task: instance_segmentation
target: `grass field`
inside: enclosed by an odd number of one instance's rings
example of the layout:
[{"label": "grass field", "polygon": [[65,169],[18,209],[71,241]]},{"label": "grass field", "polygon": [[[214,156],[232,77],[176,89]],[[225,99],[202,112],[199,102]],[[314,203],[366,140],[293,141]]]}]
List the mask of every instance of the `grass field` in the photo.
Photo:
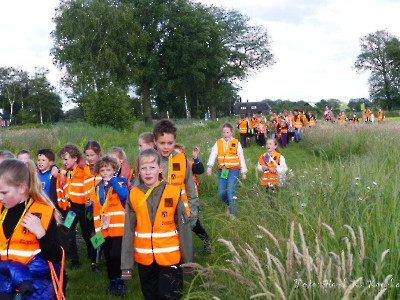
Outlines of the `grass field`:
[{"label": "grass field", "polygon": [[[203,175],[199,176],[200,207],[202,223],[213,238],[213,250],[211,255],[203,255],[201,241],[195,236],[195,264],[191,266],[197,271],[192,275],[185,275],[185,299],[234,299],[267,298],[274,299],[349,298],[368,299],[376,296],[391,299],[400,298],[398,198],[400,189],[398,171],[399,167],[400,123],[389,119],[386,124],[378,125],[341,126],[321,123],[317,128],[307,129],[301,142],[289,144],[282,152],[290,170],[285,187],[272,194],[267,194],[258,185],[260,175],[255,171],[258,158],[264,149],[253,144],[244,151],[249,172],[247,179],[240,181],[237,190],[237,219],[231,220],[224,214],[225,208],[218,197],[216,172],[210,177]],[[56,151],[67,142],[73,142],[81,147],[90,139],[98,140],[106,152],[111,146],[119,146],[125,149],[132,164],[138,153],[137,138],[140,132],[152,130],[138,123],[132,131],[119,132],[109,128],[94,128],[84,124],[62,124],[43,129],[0,130],[0,148],[15,151],[26,148],[33,154],[41,147],[50,147]],[[87,260],[78,271],[69,271],[68,299],[113,299],[105,293],[108,284],[104,261],[101,261],[102,273],[91,274]],[[183,143],[189,149],[196,144],[201,149],[200,158],[205,164],[213,144],[220,135],[219,129],[221,122],[178,121],[178,142]],[[138,277],[135,269],[134,279],[127,284],[127,299],[142,299]]]}]

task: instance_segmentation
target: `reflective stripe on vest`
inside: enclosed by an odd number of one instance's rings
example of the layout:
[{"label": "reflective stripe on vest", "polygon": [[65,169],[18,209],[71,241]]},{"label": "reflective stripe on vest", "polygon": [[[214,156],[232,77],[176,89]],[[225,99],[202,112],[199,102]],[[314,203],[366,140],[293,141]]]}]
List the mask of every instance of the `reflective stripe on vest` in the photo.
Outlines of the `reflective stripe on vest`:
[{"label": "reflective stripe on vest", "polygon": [[228,169],[236,169],[240,168],[240,163],[239,158],[237,154],[237,150],[239,142],[237,139],[233,139],[229,141],[226,150],[224,148],[224,142],[222,139],[218,139],[217,142],[218,150],[217,157],[218,169],[223,169],[224,167]]},{"label": "reflective stripe on vest", "polygon": [[136,215],[136,220],[134,245],[134,256],[136,262],[145,265],[150,265],[155,260],[158,265],[165,266],[169,266],[180,263],[181,257],[179,235],[175,222],[175,214],[180,197],[180,188],[167,184],[164,188],[155,215],[153,224],[151,224],[148,206],[146,201],[139,207],[143,198],[146,194],[136,186],[130,191],[130,202]]}]

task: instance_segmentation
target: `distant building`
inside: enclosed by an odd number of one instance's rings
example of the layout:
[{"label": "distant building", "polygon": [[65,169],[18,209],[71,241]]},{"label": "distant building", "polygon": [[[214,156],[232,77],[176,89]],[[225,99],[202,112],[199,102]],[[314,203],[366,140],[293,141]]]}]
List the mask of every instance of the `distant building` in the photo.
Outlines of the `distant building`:
[{"label": "distant building", "polygon": [[4,113],[4,110],[2,109],[0,109],[0,127],[9,127],[10,125],[10,116],[8,114]]},{"label": "distant building", "polygon": [[264,113],[265,114],[269,114],[270,112],[270,106],[265,102],[240,102],[235,105],[234,110],[234,114],[236,115],[247,114],[251,115],[260,111]]}]

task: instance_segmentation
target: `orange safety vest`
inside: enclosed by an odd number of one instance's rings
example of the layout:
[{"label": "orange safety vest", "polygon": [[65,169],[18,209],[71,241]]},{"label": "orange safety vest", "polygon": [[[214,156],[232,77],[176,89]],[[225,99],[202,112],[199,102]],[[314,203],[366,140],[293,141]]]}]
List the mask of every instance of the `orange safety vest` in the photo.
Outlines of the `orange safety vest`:
[{"label": "orange safety vest", "polygon": [[133,188],[130,193],[130,200],[132,207],[135,212],[136,216],[135,237],[133,246],[135,251],[134,256],[136,262],[144,265],[148,265],[152,264],[154,260],[159,266],[170,266],[180,263],[181,257],[179,234],[175,221],[175,214],[180,197],[180,189],[167,183],[161,196],[154,220],[154,224],[151,224],[147,203],[147,201],[143,201],[145,193],[137,187]]},{"label": "orange safety vest", "polygon": [[300,115],[296,115],[298,116],[294,116],[294,125],[295,129],[301,129],[303,128],[303,124],[302,119]]},{"label": "orange safety vest", "polygon": [[[42,251],[36,236],[23,226],[20,223],[15,229],[10,238],[7,246],[5,244],[7,240],[4,234],[3,226],[0,226],[0,248],[3,244],[5,249],[0,249],[0,261],[8,260],[17,261],[26,265],[36,255]],[[44,203],[34,201],[30,205],[25,214],[26,215],[30,213],[40,218],[43,228],[47,231],[50,223],[53,217],[54,208]],[[0,211],[3,211],[3,205],[0,203]]]},{"label": "orange safety vest", "polygon": [[315,119],[313,115],[312,117],[311,115],[310,120],[308,124],[309,124],[309,127],[315,127],[316,125]]},{"label": "orange safety vest", "polygon": [[285,121],[281,121],[280,124],[280,131],[282,134],[286,134],[288,133],[288,129],[287,125]]},{"label": "orange safety vest", "polygon": [[[104,238],[109,237],[116,237],[123,236],[124,231],[125,215],[125,209],[122,205],[117,193],[111,189],[113,187],[109,187],[107,194],[105,197],[105,201],[102,206],[98,195],[99,191],[99,187],[97,185],[95,191],[94,189],[91,193],[90,199],[93,200],[93,216],[95,232],[97,233],[101,231]],[[108,219],[107,226],[102,222],[107,218]],[[119,184],[124,184],[123,180],[121,183]]]},{"label": "orange safety vest", "polygon": [[[270,168],[277,168],[277,164],[278,166],[280,162],[280,152],[276,152],[272,155],[272,159],[269,155],[267,151],[259,157],[259,164],[262,166],[267,166]],[[262,186],[271,185],[275,185],[279,183],[278,177],[278,173],[273,173],[269,171],[264,171],[262,176],[261,183]]]},{"label": "orange safety vest", "polygon": [[84,168],[85,175],[86,173],[87,175],[87,179],[84,180],[84,191],[86,199],[89,199],[90,197],[91,191],[95,189],[97,185],[102,179],[102,177],[98,174],[91,174],[89,165],[86,164]]},{"label": "orange safety vest", "polygon": [[224,146],[225,142],[221,139],[218,139],[217,142],[218,150],[217,159],[218,165],[218,169],[224,169],[222,168],[232,169],[236,169],[240,168],[240,163],[239,158],[237,152],[239,142],[237,139],[233,139],[229,141],[226,149],[225,151]]},{"label": "orange safety vest", "polygon": [[[181,152],[182,153],[176,153],[172,158],[172,169],[168,170],[168,178],[170,178],[170,182],[166,181],[172,185],[177,186],[181,188],[181,193],[183,202],[188,216],[190,217],[191,215],[188,199],[186,191],[186,187],[185,182],[187,166],[187,159],[185,154]],[[170,171],[171,173],[170,175],[169,173]]]},{"label": "orange safety vest", "polygon": [[242,119],[238,121],[239,129],[239,133],[244,134],[246,134],[248,130],[248,121],[246,119]]},{"label": "orange safety vest", "polygon": [[385,115],[384,111],[378,111],[377,115],[378,121],[379,122],[380,122],[384,121],[385,117]]},{"label": "orange safety vest", "polygon": [[266,133],[266,123],[262,124],[264,123],[259,123],[258,126],[258,132],[264,134]]},{"label": "orange safety vest", "polygon": [[81,167],[77,166],[74,171],[67,171],[66,178],[64,186],[61,186],[60,182],[59,173],[57,180],[57,196],[58,204],[61,209],[66,210],[69,205],[69,201],[79,204],[84,204],[87,199],[87,193],[84,188],[84,184],[86,179],[88,179],[88,174]]}]

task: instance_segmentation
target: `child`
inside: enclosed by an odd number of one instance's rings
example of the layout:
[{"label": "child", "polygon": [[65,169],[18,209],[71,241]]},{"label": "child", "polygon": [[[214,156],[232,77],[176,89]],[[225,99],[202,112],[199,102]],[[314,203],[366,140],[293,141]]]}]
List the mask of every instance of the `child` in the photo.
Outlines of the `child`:
[{"label": "child", "polygon": [[233,128],[231,124],[225,123],[222,127],[222,138],[217,140],[212,149],[207,164],[207,172],[210,177],[212,173],[212,168],[217,158],[218,166],[218,192],[222,201],[228,205],[227,212],[233,219],[234,217],[236,208],[235,195],[236,184],[239,176],[239,170],[241,170],[243,179],[246,179],[247,168],[244,157],[243,150],[239,141],[233,137]]},{"label": "child", "polygon": [[262,119],[259,121],[257,132],[258,134],[257,139],[259,146],[264,147],[265,147],[265,138],[267,134],[267,126],[264,118],[260,118]]},{"label": "child", "polygon": [[257,169],[263,173],[261,181],[261,185],[266,186],[266,190],[268,193],[270,186],[273,191],[276,185],[284,183],[287,167],[284,156],[279,153],[277,142],[275,139],[268,139],[266,147],[267,152],[261,155],[258,162]]},{"label": "child", "polygon": [[32,159],[31,158],[30,153],[28,150],[20,150],[17,154],[17,159],[25,163],[26,164],[28,160]]},{"label": "child", "polygon": [[114,177],[114,173],[119,170],[119,165],[116,159],[110,156],[103,156],[95,163],[95,172],[101,175],[102,179],[96,186],[95,190],[92,190],[90,198],[94,201],[93,205],[94,225],[96,233],[101,233],[105,241],[102,247],[106,262],[108,277],[110,281],[110,285],[108,289],[109,293],[119,296],[125,294],[125,287],[121,277],[121,250],[122,238],[124,230],[125,214],[125,203],[129,193],[126,178],[120,177]]},{"label": "child", "polygon": [[282,148],[285,148],[287,143],[288,137],[288,124],[287,124],[284,116],[282,115],[280,118],[279,125],[280,137]]},{"label": "child", "polygon": [[[199,147],[194,147],[192,153],[193,160],[190,161],[190,165],[192,169],[193,174],[193,178],[195,183],[197,195],[198,197],[198,182],[197,175],[204,174],[204,166],[198,157],[199,151],[200,151]],[[199,218],[198,218],[194,228],[192,230],[203,242],[203,254],[211,254],[211,246],[212,240],[206,231],[202,226]],[[174,149],[179,152],[185,153],[185,148],[183,144],[176,143]]]},{"label": "child", "polygon": [[143,132],[145,133],[140,134],[138,139],[139,151],[142,151],[149,148],[155,148],[155,142],[153,133],[147,132]]},{"label": "child", "polygon": [[176,141],[177,130],[174,124],[170,120],[164,119],[156,124],[153,130],[157,151],[161,156],[161,162],[163,169],[164,180],[171,184],[180,187],[182,190],[182,198],[188,215],[190,219],[190,223],[192,230],[195,226],[198,218],[198,198],[190,164],[184,153],[179,153],[173,149]]},{"label": "child", "polygon": [[86,245],[88,258],[92,261],[91,268],[91,272],[99,272],[96,262],[96,253],[90,241],[90,232],[88,229],[88,222],[86,216],[86,211],[85,206],[87,198],[84,188],[84,184],[85,180],[89,179],[87,174],[82,167],[78,165],[82,155],[78,147],[72,144],[66,144],[58,153],[59,157],[63,160],[63,168],[60,172],[66,176],[66,181],[62,186],[59,175],[57,179],[57,188],[58,204],[60,208],[67,212],[67,220],[69,215],[73,220],[69,227],[67,232],[71,265],[71,269],[77,269],[79,266],[79,259],[76,241],[76,227],[78,220],[80,225],[82,236]]},{"label": "child", "polygon": [[38,171],[37,172],[41,186],[45,194],[48,196],[55,206],[57,206],[57,193],[56,189],[57,183],[57,177],[52,176],[52,171],[51,170],[53,166],[55,159],[55,155],[53,151],[49,149],[40,149],[37,153],[37,167]]},{"label": "child", "polygon": [[7,150],[0,150],[0,164],[3,160],[11,158],[15,158],[14,154]]},{"label": "child", "polygon": [[248,117],[244,114],[242,114],[237,126],[239,130],[240,138],[240,140],[243,146],[243,148],[246,148],[247,144],[246,143],[246,139],[249,128],[249,124],[247,118]]},{"label": "child", "polygon": [[180,299],[183,286],[183,276],[180,262],[187,263],[193,261],[193,243],[187,214],[182,200],[180,188],[161,181],[162,177],[161,156],[153,149],[146,149],[139,154],[136,164],[136,169],[138,173],[139,185],[131,190],[126,209],[126,214],[122,248],[121,260],[122,278],[130,279],[134,259],[138,266],[138,271],[143,295],[145,299]]},{"label": "child", "polygon": [[113,147],[109,149],[108,155],[114,157],[117,161],[119,164],[119,168],[116,173],[115,176],[120,177],[125,177],[128,181],[128,188],[130,189],[133,185],[135,181],[134,171],[135,170],[131,168],[126,155],[123,149],[119,147]]},{"label": "child", "polygon": [[35,164],[30,160],[25,163],[15,159],[6,159],[0,165],[0,209],[1,213],[0,224],[0,299],[55,299],[55,293],[52,283],[48,262],[59,263],[62,259],[62,252],[56,223],[60,221],[60,215],[55,209],[53,204],[43,192],[37,177]]}]

